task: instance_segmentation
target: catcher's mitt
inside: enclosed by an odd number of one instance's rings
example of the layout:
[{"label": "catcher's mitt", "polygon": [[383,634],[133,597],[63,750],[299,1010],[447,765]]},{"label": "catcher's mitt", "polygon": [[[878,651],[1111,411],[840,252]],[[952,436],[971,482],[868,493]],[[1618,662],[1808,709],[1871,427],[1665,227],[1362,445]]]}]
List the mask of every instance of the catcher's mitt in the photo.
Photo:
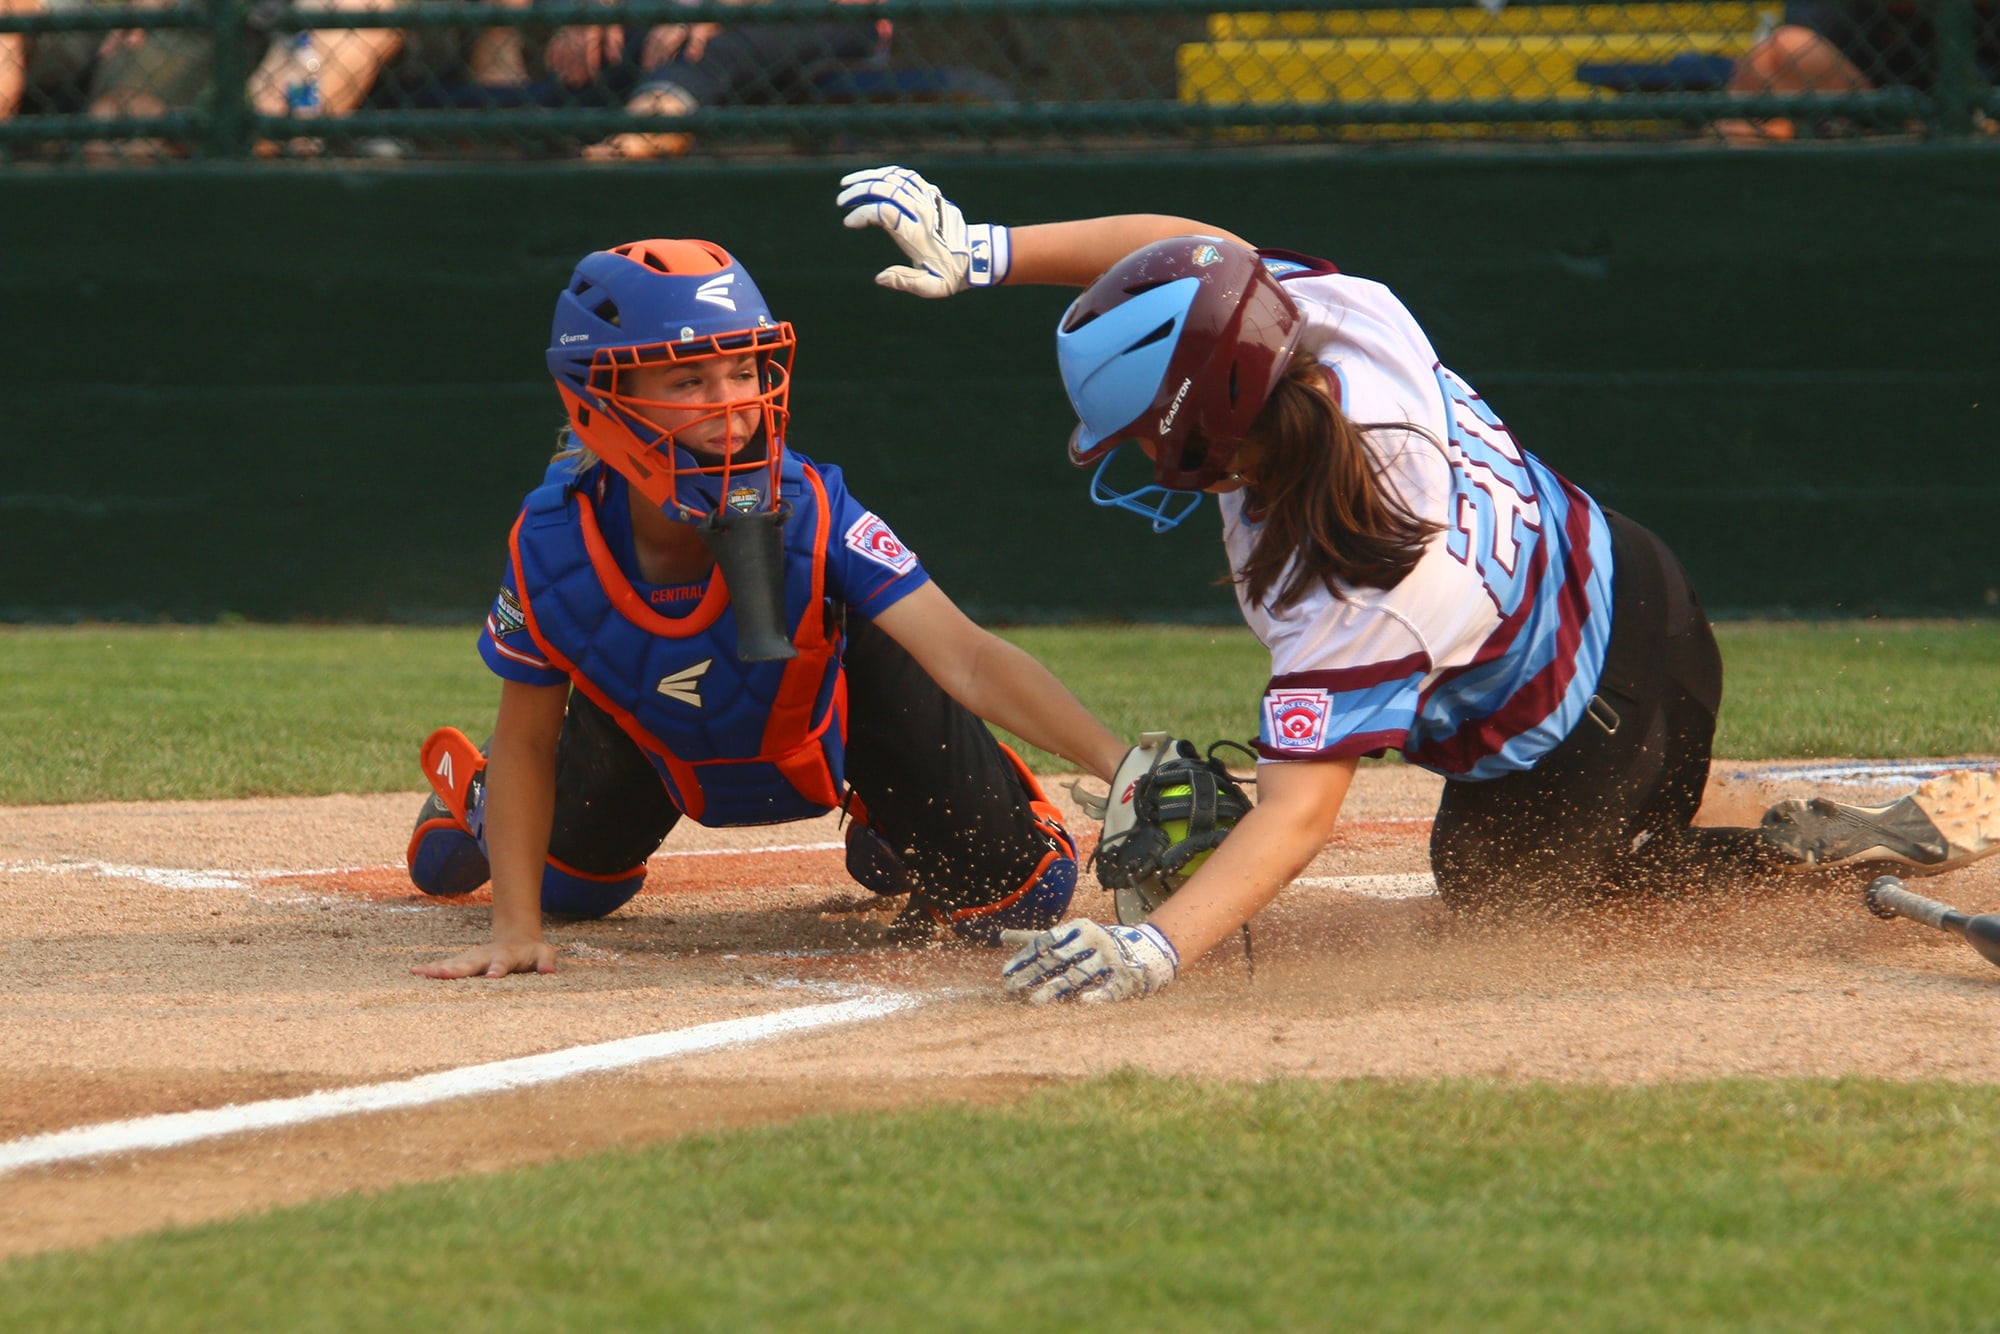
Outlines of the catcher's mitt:
[{"label": "catcher's mitt", "polygon": [[1204,758],[1191,743],[1159,733],[1145,733],[1121,764],[1103,811],[1104,829],[1092,859],[1101,883],[1113,891],[1119,923],[1135,926],[1179,888],[1252,806],[1244,787],[1215,756],[1216,749],[1235,743],[1217,743]]}]

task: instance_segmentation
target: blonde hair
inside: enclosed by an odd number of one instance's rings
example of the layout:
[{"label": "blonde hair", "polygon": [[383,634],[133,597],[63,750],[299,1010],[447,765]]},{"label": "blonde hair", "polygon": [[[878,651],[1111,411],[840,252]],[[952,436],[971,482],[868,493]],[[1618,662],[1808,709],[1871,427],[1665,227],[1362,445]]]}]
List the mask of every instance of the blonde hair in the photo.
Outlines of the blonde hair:
[{"label": "blonde hair", "polygon": [[597,455],[579,441],[569,426],[565,425],[558,432],[557,451],[552,457],[551,462],[571,461],[573,471],[578,477],[593,468],[601,461]]}]

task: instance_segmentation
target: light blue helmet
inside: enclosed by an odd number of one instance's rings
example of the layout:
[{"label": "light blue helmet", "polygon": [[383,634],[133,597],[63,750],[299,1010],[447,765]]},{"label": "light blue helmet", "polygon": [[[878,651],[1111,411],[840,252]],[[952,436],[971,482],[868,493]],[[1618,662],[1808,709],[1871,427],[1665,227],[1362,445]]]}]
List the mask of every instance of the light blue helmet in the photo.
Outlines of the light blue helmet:
[{"label": "light blue helmet", "polygon": [[[1058,364],[1079,423],[1069,439],[1070,458],[1078,466],[1098,465],[1092,479],[1092,500],[1132,510],[1152,519],[1157,532],[1175,526],[1197,507],[1201,491],[1230,474],[1235,455],[1285,370],[1305,325],[1295,306],[1254,250],[1237,242],[1188,235],[1158,242],[1127,255],[1081,294],[1064,314],[1057,331]],[[1120,447],[1139,442],[1153,460],[1153,483],[1127,492],[1112,491],[1104,476]]]}]

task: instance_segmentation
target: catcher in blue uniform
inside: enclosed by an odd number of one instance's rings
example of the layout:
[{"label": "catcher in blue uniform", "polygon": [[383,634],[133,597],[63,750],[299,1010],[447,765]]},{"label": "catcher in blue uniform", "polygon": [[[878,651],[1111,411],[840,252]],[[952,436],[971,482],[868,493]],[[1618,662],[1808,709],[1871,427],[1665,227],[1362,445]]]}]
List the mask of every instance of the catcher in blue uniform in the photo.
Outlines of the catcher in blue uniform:
[{"label": "catcher in blue uniform", "polygon": [[907,935],[940,928],[989,944],[1004,930],[1053,926],[1068,907],[1076,877],[1075,844],[1030,773],[979,721],[984,717],[1108,780],[1126,748],[1031,657],[971,624],[882,520],[849,494],[837,468],[815,464],[786,444],[793,328],[774,319],[749,274],[721,248],[704,241],[653,239],[587,255],[558,299],[547,360],[570,420],[565,444],[514,523],[503,582],[478,642],[483,659],[503,681],[495,729],[485,753],[453,728],[433,733],[420,752],[432,788],[408,847],[411,878],[424,892],[450,896],[493,881],[492,940],[414,971],[440,979],[552,969],[555,949],[541,937],[541,913],[602,917],[639,892],[649,857],[682,817],[713,826],[772,824],[848,808],[848,870],[870,890],[910,896],[899,924]]}]

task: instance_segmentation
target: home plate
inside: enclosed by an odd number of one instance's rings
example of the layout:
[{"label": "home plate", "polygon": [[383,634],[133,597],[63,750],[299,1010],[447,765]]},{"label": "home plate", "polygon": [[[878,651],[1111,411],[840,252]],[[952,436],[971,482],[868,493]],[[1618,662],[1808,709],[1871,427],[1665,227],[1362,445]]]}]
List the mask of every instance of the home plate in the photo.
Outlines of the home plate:
[{"label": "home plate", "polygon": [[1434,878],[1429,872],[1361,875],[1300,877],[1292,882],[1294,888],[1323,889],[1383,899],[1409,899],[1435,896],[1437,892]]}]

